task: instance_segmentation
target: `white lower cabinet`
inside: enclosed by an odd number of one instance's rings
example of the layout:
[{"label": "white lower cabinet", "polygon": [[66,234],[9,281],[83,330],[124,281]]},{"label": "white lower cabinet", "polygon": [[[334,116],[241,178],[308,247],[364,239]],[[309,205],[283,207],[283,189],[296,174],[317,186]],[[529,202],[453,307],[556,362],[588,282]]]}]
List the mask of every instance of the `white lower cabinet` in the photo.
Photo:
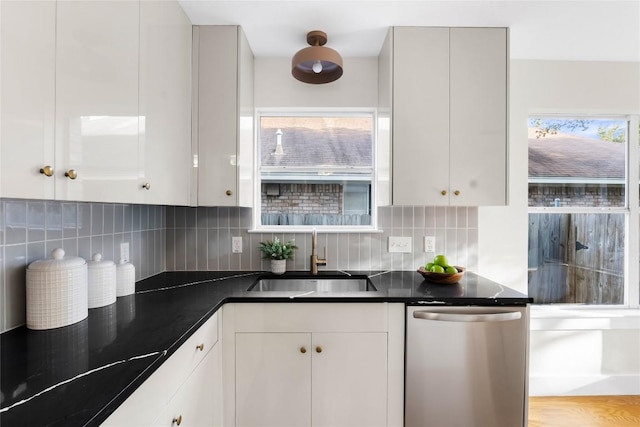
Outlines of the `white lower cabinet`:
[{"label": "white lower cabinet", "polygon": [[106,419],[102,426],[122,427],[165,426],[179,425],[184,426],[222,426],[222,391],[221,346],[218,340],[218,314],[216,313],[208,320],[126,400]]},{"label": "white lower cabinet", "polygon": [[311,425],[311,334],[305,333],[238,333],[236,337],[236,422],[238,426],[259,426],[302,427]]},{"label": "white lower cabinet", "polygon": [[383,303],[297,304],[227,304],[224,309],[223,343],[225,426],[250,427],[268,426],[363,427],[402,425],[403,344],[404,326],[401,318],[403,308]]},{"label": "white lower cabinet", "polygon": [[387,333],[383,332],[368,333],[236,333],[236,426],[292,426],[387,426]]},{"label": "white lower cabinet", "polygon": [[206,356],[172,398],[166,407],[151,425],[171,427],[178,425],[182,427],[196,426],[201,427],[213,427],[222,425],[221,401],[222,389],[219,372],[220,366],[220,346],[215,346]]},{"label": "white lower cabinet", "polygon": [[325,427],[334,426],[387,426],[387,333],[374,332],[372,333],[314,333],[312,337],[312,425]]}]

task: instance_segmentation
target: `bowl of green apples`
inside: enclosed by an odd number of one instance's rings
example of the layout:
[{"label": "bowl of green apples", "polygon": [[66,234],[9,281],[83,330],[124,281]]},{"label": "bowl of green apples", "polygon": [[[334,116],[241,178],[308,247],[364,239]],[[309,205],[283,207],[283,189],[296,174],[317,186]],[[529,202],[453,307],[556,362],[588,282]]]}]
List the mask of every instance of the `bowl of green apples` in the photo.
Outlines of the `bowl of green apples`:
[{"label": "bowl of green apples", "polygon": [[450,265],[445,255],[439,254],[434,257],[432,262],[427,263],[424,267],[422,266],[417,270],[427,281],[439,284],[454,284],[459,282],[463,277],[465,270],[463,267]]}]

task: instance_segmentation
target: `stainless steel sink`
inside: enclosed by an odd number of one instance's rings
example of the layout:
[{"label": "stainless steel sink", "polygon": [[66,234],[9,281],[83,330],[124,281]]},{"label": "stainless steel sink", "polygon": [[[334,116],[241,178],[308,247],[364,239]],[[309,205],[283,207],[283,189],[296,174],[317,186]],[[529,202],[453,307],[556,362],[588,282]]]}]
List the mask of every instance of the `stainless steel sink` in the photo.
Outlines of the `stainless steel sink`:
[{"label": "stainless steel sink", "polygon": [[263,278],[256,281],[247,291],[267,292],[271,291],[290,292],[351,292],[378,291],[367,278],[339,278],[335,279],[331,278]]}]

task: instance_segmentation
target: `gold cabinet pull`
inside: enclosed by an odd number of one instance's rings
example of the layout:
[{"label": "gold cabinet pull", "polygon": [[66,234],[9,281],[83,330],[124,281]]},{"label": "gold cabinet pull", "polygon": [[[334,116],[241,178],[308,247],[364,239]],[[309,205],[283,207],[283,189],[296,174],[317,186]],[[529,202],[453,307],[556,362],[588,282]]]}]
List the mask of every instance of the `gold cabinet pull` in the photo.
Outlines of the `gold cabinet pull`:
[{"label": "gold cabinet pull", "polygon": [[446,190],[442,190],[441,192],[442,196],[446,196],[447,192]]},{"label": "gold cabinet pull", "polygon": [[49,177],[53,176],[53,172],[54,172],[52,167],[48,165],[45,166],[39,170],[40,173],[45,175],[45,176]]},{"label": "gold cabinet pull", "polygon": [[150,189],[150,183],[146,182],[148,183],[144,183],[142,186],[143,189],[148,190]]},{"label": "gold cabinet pull", "polygon": [[175,424],[179,426],[181,424],[182,420],[182,416],[180,414],[179,416],[173,419],[172,421],[172,425]]},{"label": "gold cabinet pull", "polygon": [[67,177],[72,180],[74,180],[77,178],[78,174],[76,170],[72,169],[71,169],[66,172],[65,173],[65,177]]},{"label": "gold cabinet pull", "polygon": [[301,347],[300,350],[300,352],[304,354],[307,351],[305,347]]},{"label": "gold cabinet pull", "polygon": [[232,191],[230,190],[226,190],[225,194],[228,196],[231,196],[232,195]]},{"label": "gold cabinet pull", "polygon": [[319,353],[323,352],[322,351],[322,347],[321,346],[317,346],[316,348],[316,352]]},{"label": "gold cabinet pull", "polygon": [[461,192],[459,190],[455,190],[454,193],[455,197],[456,196],[460,195]]},{"label": "gold cabinet pull", "polygon": [[204,344],[202,343],[198,345],[197,344],[196,349],[197,349],[201,351],[203,351],[204,347]]}]

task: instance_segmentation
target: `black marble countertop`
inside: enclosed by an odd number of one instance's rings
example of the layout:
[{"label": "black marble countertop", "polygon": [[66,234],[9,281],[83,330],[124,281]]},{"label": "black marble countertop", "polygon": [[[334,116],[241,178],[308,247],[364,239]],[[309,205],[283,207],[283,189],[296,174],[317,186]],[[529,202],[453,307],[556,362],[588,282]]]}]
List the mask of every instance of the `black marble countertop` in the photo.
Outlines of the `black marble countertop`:
[{"label": "black marble countertop", "polygon": [[[368,276],[377,291],[344,293],[252,292],[246,291],[260,276],[274,276],[263,272],[166,272],[138,282],[135,294],[118,298],[116,304],[89,310],[88,318],[75,324],[60,328],[42,331],[28,330],[25,326],[0,334],[0,426],[91,426],[100,424],[196,330],[226,302],[377,302],[428,303],[447,305],[524,305],[533,301],[527,296],[469,272],[457,285],[438,285],[427,282],[415,271],[369,272],[352,272],[320,272],[319,277],[354,275]],[[286,276],[310,276],[305,272],[289,272]]]}]

